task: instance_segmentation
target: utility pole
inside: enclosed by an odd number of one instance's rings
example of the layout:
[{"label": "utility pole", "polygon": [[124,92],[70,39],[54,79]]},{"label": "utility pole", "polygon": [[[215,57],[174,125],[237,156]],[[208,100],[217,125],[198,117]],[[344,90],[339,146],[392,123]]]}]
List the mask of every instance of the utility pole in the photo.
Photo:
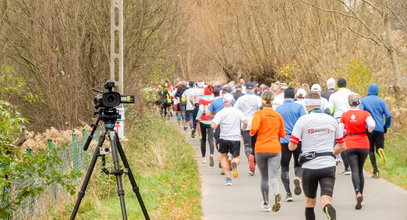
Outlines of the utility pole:
[{"label": "utility pole", "polygon": [[[124,94],[124,79],[123,81],[124,73],[124,23],[123,0],[111,0],[111,27],[110,32],[111,36],[110,49],[110,80],[114,81],[118,83],[118,89],[119,93]],[[124,106],[122,105],[118,108],[121,118],[117,121],[116,128],[119,138],[124,138],[124,118],[125,120]]]},{"label": "utility pole", "polygon": [[[123,0],[111,0],[111,28],[110,35],[111,33],[110,56],[110,80],[112,80],[118,82],[119,91],[120,93],[124,92],[123,76],[124,70],[124,58],[123,60],[124,52],[124,33],[123,35],[124,25]],[[118,76],[118,81],[116,79]]]}]

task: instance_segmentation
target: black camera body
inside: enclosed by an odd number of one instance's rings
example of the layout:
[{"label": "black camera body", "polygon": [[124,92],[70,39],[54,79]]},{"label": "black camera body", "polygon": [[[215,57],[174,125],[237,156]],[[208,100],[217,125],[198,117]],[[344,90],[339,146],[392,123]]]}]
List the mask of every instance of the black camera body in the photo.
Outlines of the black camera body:
[{"label": "black camera body", "polygon": [[112,91],[115,86],[115,82],[110,80],[108,80],[104,85],[105,89],[109,90],[104,92],[94,90],[98,92],[93,101],[93,104],[96,109],[103,108],[113,108],[121,104],[125,104],[134,103],[134,95],[121,95],[120,93]]}]

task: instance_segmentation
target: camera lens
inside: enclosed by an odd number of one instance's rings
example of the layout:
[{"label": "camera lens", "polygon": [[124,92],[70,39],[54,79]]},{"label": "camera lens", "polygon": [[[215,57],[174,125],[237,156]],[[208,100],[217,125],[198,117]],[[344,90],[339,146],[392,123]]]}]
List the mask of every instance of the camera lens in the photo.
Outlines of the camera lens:
[{"label": "camera lens", "polygon": [[107,92],[103,94],[103,106],[108,107],[114,107],[119,105],[120,103],[120,99],[121,97],[119,93],[115,92]]}]

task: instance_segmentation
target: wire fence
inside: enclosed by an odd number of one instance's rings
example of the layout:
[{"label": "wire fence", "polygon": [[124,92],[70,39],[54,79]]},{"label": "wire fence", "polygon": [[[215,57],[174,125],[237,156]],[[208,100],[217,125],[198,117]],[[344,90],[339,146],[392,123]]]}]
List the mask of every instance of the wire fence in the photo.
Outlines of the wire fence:
[{"label": "wire fence", "polygon": [[[34,219],[47,211],[49,207],[63,200],[69,194],[61,187],[57,183],[53,183],[44,190],[44,193],[35,197],[25,199],[13,213],[9,216],[8,220],[21,219]],[[71,142],[65,149],[58,152],[58,156],[63,161],[58,165],[58,169],[62,171],[73,170],[84,172],[88,166],[89,162],[89,154],[82,149],[89,134],[84,128],[81,132],[83,137],[79,138],[77,134],[72,134]],[[3,187],[2,192],[10,191],[11,195],[14,190],[27,184],[39,182],[41,180],[34,178],[28,178],[19,181],[12,185],[10,189]],[[100,128],[99,126],[92,140],[97,140],[100,135]],[[52,140],[48,140],[48,148],[55,146]],[[2,203],[7,203],[7,198],[2,198]],[[28,149],[26,153],[32,153],[32,150]],[[81,178],[77,178],[78,185]]]}]

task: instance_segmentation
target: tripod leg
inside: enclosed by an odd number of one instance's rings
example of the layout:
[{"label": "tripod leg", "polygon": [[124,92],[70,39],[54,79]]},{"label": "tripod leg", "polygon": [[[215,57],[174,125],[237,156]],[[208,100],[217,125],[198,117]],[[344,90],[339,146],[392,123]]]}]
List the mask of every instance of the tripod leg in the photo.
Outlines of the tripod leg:
[{"label": "tripod leg", "polygon": [[86,174],[85,178],[81,187],[81,189],[78,194],[78,198],[75,205],[74,209],[71,214],[70,220],[74,220],[78,211],[80,204],[82,200],[85,195],[85,192],[91,176],[95,166],[98,156],[100,156],[99,153],[99,148],[102,146],[105,139],[106,132],[103,132],[100,137],[98,143],[97,147],[95,149],[91,162]]},{"label": "tripod leg", "polygon": [[111,148],[114,166],[115,170],[112,173],[116,176],[118,192],[118,196],[120,197],[120,201],[122,214],[123,220],[127,220],[126,205],[125,207],[124,191],[122,182],[122,178],[123,170],[120,170],[119,157],[118,158],[117,145],[117,139],[116,132],[114,131],[108,131],[111,144]]},{"label": "tripod leg", "polygon": [[140,193],[139,187],[138,187],[133,174],[131,170],[127,159],[125,155],[124,151],[118,138],[117,139],[117,148],[122,160],[124,165],[127,170],[128,174],[132,187],[133,191],[136,195],[141,208],[143,213],[146,220],[150,220],[150,218],[147,211]]}]

